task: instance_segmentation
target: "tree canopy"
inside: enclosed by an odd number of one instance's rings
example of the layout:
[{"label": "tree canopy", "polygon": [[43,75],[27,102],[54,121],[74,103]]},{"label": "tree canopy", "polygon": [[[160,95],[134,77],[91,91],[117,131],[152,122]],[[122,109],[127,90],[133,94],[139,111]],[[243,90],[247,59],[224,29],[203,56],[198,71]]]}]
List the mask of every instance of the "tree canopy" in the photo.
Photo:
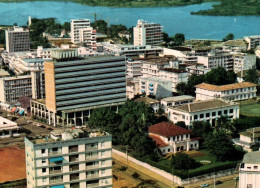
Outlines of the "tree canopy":
[{"label": "tree canopy", "polygon": [[219,67],[214,69],[213,69],[209,72],[205,74],[204,78],[204,82],[209,84],[218,85],[222,85],[231,84],[236,82],[236,74],[232,71],[226,71],[223,67]]},{"label": "tree canopy", "polygon": [[245,81],[254,83],[258,84],[258,70],[255,68],[251,68],[253,69],[250,69],[246,72],[245,77]]},{"label": "tree canopy", "polygon": [[233,40],[234,38],[234,34],[230,33],[224,37],[223,40],[224,42],[229,40]]},{"label": "tree canopy", "polygon": [[192,158],[188,155],[184,153],[177,153],[176,155],[172,157],[171,164],[174,169],[180,170],[184,170],[193,169],[198,167],[202,165],[201,164],[197,162]]}]

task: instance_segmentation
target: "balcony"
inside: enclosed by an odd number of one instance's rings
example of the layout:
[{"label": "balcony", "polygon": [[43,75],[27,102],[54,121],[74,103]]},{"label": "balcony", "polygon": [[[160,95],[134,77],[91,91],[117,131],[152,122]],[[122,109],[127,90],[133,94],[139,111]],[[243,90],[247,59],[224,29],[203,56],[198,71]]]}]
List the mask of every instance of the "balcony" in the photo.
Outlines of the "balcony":
[{"label": "balcony", "polygon": [[62,183],[63,182],[63,178],[58,178],[60,179],[52,179],[54,180],[50,179],[50,184]]},{"label": "balcony", "polygon": [[91,160],[93,160],[98,159],[98,155],[93,155],[91,156],[86,156],[86,161]]},{"label": "balcony", "polygon": [[87,184],[87,188],[98,187],[99,185],[99,183],[90,183],[92,184]]},{"label": "balcony", "polygon": [[88,165],[90,166],[86,166],[86,170],[96,169],[99,168],[99,165]]},{"label": "balcony", "polygon": [[78,152],[78,146],[69,146],[69,153]]},{"label": "balcony", "polygon": [[89,179],[98,178],[99,176],[99,174],[97,172],[96,174],[86,175],[86,178]]},{"label": "balcony", "polygon": [[49,174],[53,174],[62,173],[62,169],[58,170],[51,170],[50,169]]}]

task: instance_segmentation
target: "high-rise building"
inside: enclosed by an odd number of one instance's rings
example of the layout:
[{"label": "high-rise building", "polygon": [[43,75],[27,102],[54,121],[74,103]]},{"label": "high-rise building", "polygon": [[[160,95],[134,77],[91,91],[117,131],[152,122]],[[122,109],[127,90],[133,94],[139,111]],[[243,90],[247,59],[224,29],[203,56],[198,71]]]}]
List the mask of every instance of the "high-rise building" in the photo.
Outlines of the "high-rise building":
[{"label": "high-rise building", "polygon": [[78,129],[72,130],[68,129],[64,131],[56,130],[49,135],[44,137],[40,136],[28,138],[25,138],[26,169],[27,179],[27,188],[41,188],[45,187],[58,188],[77,188],[100,187],[112,188],[112,136],[105,132],[93,131],[85,131]]},{"label": "high-rise building", "polygon": [[134,38],[134,45],[137,46],[143,46],[148,45],[157,46],[162,44],[163,40],[163,36],[162,32],[163,28],[160,24],[154,23],[150,23],[143,20],[138,20],[136,27],[135,26],[133,30]]},{"label": "high-rise building", "polygon": [[13,30],[7,30],[5,31],[6,41],[6,51],[9,52],[14,52],[29,51],[30,49],[30,43],[29,30],[26,30],[21,27],[15,26],[14,25]]},{"label": "high-rise building", "polygon": [[78,43],[82,43],[95,49],[97,48],[96,41],[96,30],[93,29],[90,25],[90,20],[88,19],[82,19],[76,20],[72,19],[71,22],[71,42],[76,44]]},{"label": "high-rise building", "polygon": [[84,125],[84,123],[89,116],[92,109],[100,107],[109,107],[113,106],[117,107],[125,102],[126,98],[126,78],[125,74],[126,70],[126,65],[125,56],[113,56],[109,55],[105,56],[97,56],[84,58],[80,58],[77,53],[77,50],[66,50],[62,51],[52,51],[53,60],[44,62],[45,81],[46,98],[46,105],[49,115],[49,124],[55,124],[57,123],[61,125],[67,124],[76,125]]}]

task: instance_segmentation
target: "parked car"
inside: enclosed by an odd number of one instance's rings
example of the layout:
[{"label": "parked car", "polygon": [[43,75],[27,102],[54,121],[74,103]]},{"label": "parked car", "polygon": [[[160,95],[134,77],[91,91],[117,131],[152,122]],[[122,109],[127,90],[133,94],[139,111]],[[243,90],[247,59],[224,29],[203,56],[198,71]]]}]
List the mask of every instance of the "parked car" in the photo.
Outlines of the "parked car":
[{"label": "parked car", "polygon": [[216,185],[224,183],[222,181],[218,180],[215,182]]},{"label": "parked car", "polygon": [[200,187],[205,188],[203,187],[208,187],[210,185],[206,184],[201,184]]}]

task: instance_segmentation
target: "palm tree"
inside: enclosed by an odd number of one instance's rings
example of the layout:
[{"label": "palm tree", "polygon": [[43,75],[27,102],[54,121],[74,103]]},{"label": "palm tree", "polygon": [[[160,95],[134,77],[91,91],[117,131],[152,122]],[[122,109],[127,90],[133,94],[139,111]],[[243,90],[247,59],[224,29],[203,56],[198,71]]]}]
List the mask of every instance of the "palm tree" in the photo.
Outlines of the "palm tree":
[{"label": "palm tree", "polygon": [[228,116],[220,116],[217,120],[215,128],[214,126],[215,130],[216,131],[222,131],[226,134],[228,132],[226,131],[231,132],[234,128],[231,123],[230,118],[229,120]]}]

